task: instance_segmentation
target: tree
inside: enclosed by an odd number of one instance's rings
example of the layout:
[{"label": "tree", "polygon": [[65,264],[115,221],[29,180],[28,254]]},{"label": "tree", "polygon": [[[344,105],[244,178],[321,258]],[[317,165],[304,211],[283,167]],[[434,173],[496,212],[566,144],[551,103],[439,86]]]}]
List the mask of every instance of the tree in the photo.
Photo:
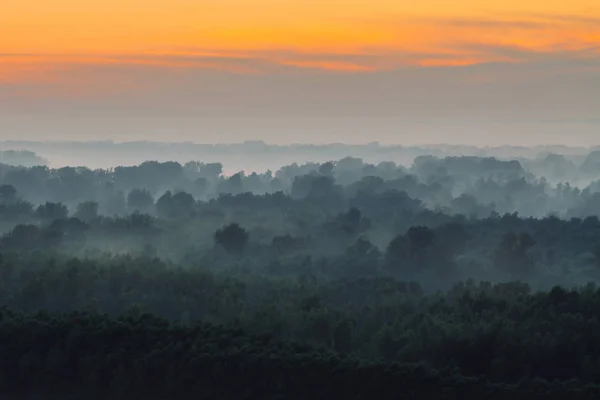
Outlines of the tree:
[{"label": "tree", "polygon": [[447,277],[455,272],[457,267],[456,263],[456,259],[464,250],[469,237],[462,224],[454,222],[440,226],[435,230],[435,234],[432,253],[432,261],[437,274],[441,277]]},{"label": "tree", "polygon": [[468,216],[474,215],[477,216],[479,211],[480,205],[475,197],[469,194],[464,193],[457,197],[453,199],[451,203],[451,209],[453,213]]},{"label": "tree", "polygon": [[436,251],[438,250],[449,259],[451,259],[464,252],[468,240],[470,236],[466,231],[462,223],[453,222],[445,224],[434,230]]},{"label": "tree", "polygon": [[223,173],[223,167],[222,163],[208,163],[203,165],[200,171],[201,175],[201,176],[206,178],[210,181],[212,182],[216,181],[219,176]]},{"label": "tree", "polygon": [[13,202],[4,203],[0,203],[0,219],[7,221],[25,222],[27,220],[34,214],[34,209],[33,204],[22,200],[17,200]]},{"label": "tree", "polygon": [[132,210],[141,211],[148,211],[154,204],[154,199],[150,191],[146,189],[139,189],[137,188],[130,191],[127,198],[127,207]]},{"label": "tree", "polygon": [[236,195],[244,192],[244,172],[238,172],[220,183],[218,187],[219,194],[220,193]]},{"label": "tree", "polygon": [[319,174],[328,177],[333,177],[333,171],[335,167],[333,162],[330,162],[332,161],[321,164],[318,170]]},{"label": "tree", "polygon": [[201,177],[194,180],[192,187],[192,191],[196,198],[204,198],[206,195],[209,188],[210,184],[207,178],[203,177]]},{"label": "tree", "polygon": [[359,209],[352,207],[345,213],[341,213],[332,221],[325,224],[326,229],[331,236],[336,236],[340,234],[352,237],[369,229],[371,224],[370,220],[364,217]]},{"label": "tree", "polygon": [[351,352],[353,343],[353,338],[354,322],[349,319],[345,319],[338,322],[334,329],[333,333],[334,345],[336,351],[344,353]]},{"label": "tree", "polygon": [[1,185],[0,188],[0,202],[5,203],[10,203],[14,201],[16,199],[17,191],[14,186],[10,185]]},{"label": "tree", "polygon": [[385,182],[382,178],[375,176],[366,176],[348,186],[350,194],[355,196],[359,193],[364,194],[378,194],[382,192],[385,186]]},{"label": "tree", "polygon": [[379,261],[381,257],[381,253],[379,249],[368,240],[361,237],[352,245],[347,248],[345,256],[345,265],[348,272],[354,277],[372,276],[376,273],[379,266]]},{"label": "tree", "polygon": [[334,196],[336,192],[335,182],[332,177],[318,175],[314,174],[308,174],[295,177],[292,183],[291,192],[292,197],[300,199],[306,198],[321,199]]},{"label": "tree", "polygon": [[191,194],[184,192],[177,192],[172,198],[172,214],[179,217],[185,217],[190,216],[194,209],[196,202],[194,198]]},{"label": "tree", "polygon": [[26,225],[18,225],[10,232],[2,238],[2,245],[10,247],[31,247],[38,243],[41,233],[40,228],[34,225],[28,224]]},{"label": "tree", "polygon": [[409,260],[409,242],[407,236],[402,234],[398,234],[400,235],[396,235],[388,245],[386,249],[386,253],[385,257],[387,262],[393,264]]},{"label": "tree", "polygon": [[594,262],[597,267],[600,268],[600,244],[598,244],[593,248],[592,253],[594,258]]},{"label": "tree", "polygon": [[178,218],[189,217],[192,213],[196,204],[195,200],[191,194],[184,192],[179,192],[174,195],[168,190],[164,195],[159,198],[156,204],[157,213],[161,216],[167,218]]},{"label": "tree", "polygon": [[77,218],[69,218],[67,219],[63,219],[55,220],[48,228],[48,230],[54,233],[61,238],[77,241],[83,239],[85,233],[89,228],[87,224]]},{"label": "tree", "polygon": [[169,217],[171,213],[171,209],[172,195],[171,191],[167,191],[157,200],[156,205],[156,210],[158,215],[165,217]]},{"label": "tree", "polygon": [[237,223],[231,223],[215,232],[214,239],[216,244],[224,248],[229,253],[238,255],[242,253],[248,244],[249,238],[248,232]]},{"label": "tree", "polygon": [[528,252],[536,243],[533,237],[527,233],[517,234],[511,231],[505,234],[495,250],[493,257],[493,262],[496,268],[515,276],[522,277],[531,273],[535,265],[535,261]]},{"label": "tree", "polygon": [[272,239],[271,244],[272,248],[278,253],[282,254],[296,249],[302,248],[303,244],[303,240],[294,237],[288,234],[276,236]]},{"label": "tree", "polygon": [[385,257],[387,267],[395,271],[418,271],[422,270],[427,266],[430,255],[430,249],[434,244],[435,232],[429,228],[422,226],[413,226],[408,229],[406,235],[397,235],[389,244],[387,248]]},{"label": "tree", "polygon": [[116,191],[112,189],[108,191],[107,196],[103,203],[104,215],[122,215],[126,213],[126,200],[124,192],[120,190]]},{"label": "tree", "polygon": [[88,201],[79,204],[75,213],[74,217],[79,219],[85,222],[89,222],[99,217],[98,211],[99,207],[98,202]]},{"label": "tree", "polygon": [[423,226],[413,226],[407,231],[407,235],[410,244],[409,249],[411,257],[415,259],[421,259],[424,255],[427,248],[432,245],[435,237],[434,231],[427,227]]},{"label": "tree", "polygon": [[62,219],[67,218],[68,214],[68,208],[64,205],[60,203],[47,202],[44,204],[39,206],[36,210],[35,214],[37,218],[45,222],[51,222],[57,219]]}]

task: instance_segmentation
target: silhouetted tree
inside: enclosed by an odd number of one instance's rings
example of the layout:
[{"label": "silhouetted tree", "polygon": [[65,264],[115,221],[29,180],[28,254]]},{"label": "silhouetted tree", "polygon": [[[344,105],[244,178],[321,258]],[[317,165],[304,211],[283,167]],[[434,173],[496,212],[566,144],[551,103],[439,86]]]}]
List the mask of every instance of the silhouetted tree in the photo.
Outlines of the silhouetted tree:
[{"label": "silhouetted tree", "polygon": [[45,204],[38,206],[35,212],[36,217],[40,220],[48,223],[53,221],[57,219],[65,219],[68,215],[68,209],[64,204],[50,202],[46,202]]},{"label": "silhouetted tree", "polygon": [[529,251],[536,243],[532,236],[527,233],[523,233],[517,234],[511,231],[504,234],[493,255],[493,261],[496,268],[510,273],[515,276],[522,277],[530,274],[533,270],[535,263]]},{"label": "silhouetted tree", "polygon": [[196,203],[195,200],[191,194],[184,192],[179,192],[174,195],[169,191],[168,191],[159,198],[156,204],[156,207],[158,215],[167,218],[179,218],[190,217],[194,209]]},{"label": "silhouetted tree", "polygon": [[99,211],[99,205],[97,202],[90,201],[84,202],[78,205],[74,216],[84,222],[89,222],[98,218],[99,214],[98,209]]},{"label": "silhouetted tree", "polygon": [[249,233],[237,223],[231,223],[215,232],[214,239],[216,244],[221,246],[228,252],[234,254],[241,254],[247,246],[249,239]]},{"label": "silhouetted tree", "polygon": [[347,273],[354,277],[373,276],[377,274],[381,255],[380,250],[368,240],[365,238],[360,238],[346,250],[345,259],[344,261]]},{"label": "silhouetted tree", "polygon": [[412,226],[407,232],[407,236],[409,240],[409,248],[410,256],[420,264],[422,265],[424,259],[428,248],[433,245],[434,240],[435,236],[435,232],[428,227],[422,226]]},{"label": "silhouetted tree", "polygon": [[17,191],[14,186],[10,185],[1,185],[0,188],[0,202],[3,203],[11,203],[16,200],[17,192]]},{"label": "silhouetted tree", "polygon": [[127,207],[132,210],[143,211],[147,211],[151,209],[154,204],[154,199],[152,195],[149,190],[145,189],[134,189],[129,192],[127,199]]}]

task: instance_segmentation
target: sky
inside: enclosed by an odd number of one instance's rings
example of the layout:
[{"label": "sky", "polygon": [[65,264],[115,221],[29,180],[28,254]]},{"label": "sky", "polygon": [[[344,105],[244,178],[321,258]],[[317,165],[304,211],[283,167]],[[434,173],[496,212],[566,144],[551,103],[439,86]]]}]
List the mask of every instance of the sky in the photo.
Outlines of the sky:
[{"label": "sky", "polygon": [[296,0],[0,0],[0,138],[40,140],[155,140],[208,142],[235,142],[258,139],[273,143],[311,142],[386,143],[467,143],[480,145],[560,143],[578,145],[600,143],[600,4],[595,0]]}]

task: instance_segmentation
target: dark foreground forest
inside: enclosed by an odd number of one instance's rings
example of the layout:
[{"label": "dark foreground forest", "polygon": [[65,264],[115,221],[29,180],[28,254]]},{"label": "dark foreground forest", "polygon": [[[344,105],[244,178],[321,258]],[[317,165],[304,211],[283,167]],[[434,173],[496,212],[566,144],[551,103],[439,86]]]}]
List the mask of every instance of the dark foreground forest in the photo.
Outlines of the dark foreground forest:
[{"label": "dark foreground forest", "polygon": [[559,154],[526,162],[476,157],[418,157],[410,167],[388,162],[372,165],[355,158],[282,167],[280,171],[224,176],[222,164],[148,162],[138,166],[103,169],[0,166],[0,398],[5,399],[520,399],[600,399],[600,193],[594,161],[599,156],[592,154],[580,165]]}]

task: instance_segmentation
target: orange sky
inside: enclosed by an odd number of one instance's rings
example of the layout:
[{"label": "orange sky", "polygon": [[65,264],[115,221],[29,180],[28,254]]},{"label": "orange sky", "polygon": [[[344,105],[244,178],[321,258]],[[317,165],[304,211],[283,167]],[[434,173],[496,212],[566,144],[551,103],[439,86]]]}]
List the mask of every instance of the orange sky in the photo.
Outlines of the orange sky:
[{"label": "orange sky", "polygon": [[161,139],[217,142],[259,139],[270,142],[373,141],[393,143],[445,142],[486,144],[499,143],[600,143],[598,109],[600,102],[600,0],[47,0],[0,0],[0,139]]},{"label": "orange sky", "polygon": [[[597,0],[427,0],[413,1],[389,0],[74,0],[0,0],[0,83],[50,81],[64,75],[63,70],[101,64],[133,64],[188,68],[219,68],[244,73],[268,73],[270,65],[331,71],[364,72],[393,69],[402,66],[458,66],[489,62],[525,62],[541,54],[568,53],[570,57],[589,57],[597,53],[600,45],[600,7]],[[250,68],[244,60],[256,61]]]}]

